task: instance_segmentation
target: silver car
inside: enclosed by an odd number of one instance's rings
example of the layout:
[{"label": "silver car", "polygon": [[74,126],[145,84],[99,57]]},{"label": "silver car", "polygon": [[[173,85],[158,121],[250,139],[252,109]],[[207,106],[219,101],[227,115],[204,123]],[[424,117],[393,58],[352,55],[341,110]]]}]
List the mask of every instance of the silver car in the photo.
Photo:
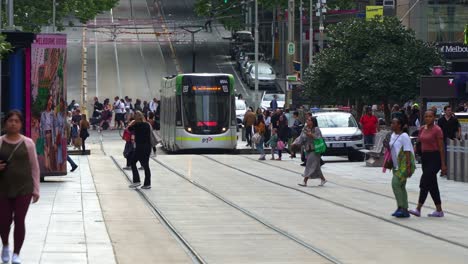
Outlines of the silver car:
[{"label": "silver car", "polygon": [[364,149],[363,135],[355,119],[352,114],[344,112],[321,112],[313,114],[317,119],[320,130],[327,146],[327,150],[326,155],[347,156],[349,161],[363,161],[364,155],[358,150]]},{"label": "silver car", "polygon": [[[275,72],[271,66],[267,63],[263,62],[259,62],[261,63],[258,63],[258,69],[259,87],[266,88],[272,88],[276,89],[276,76]],[[251,64],[249,68],[247,75],[247,83],[249,87],[253,88],[255,85],[255,64]]]}]

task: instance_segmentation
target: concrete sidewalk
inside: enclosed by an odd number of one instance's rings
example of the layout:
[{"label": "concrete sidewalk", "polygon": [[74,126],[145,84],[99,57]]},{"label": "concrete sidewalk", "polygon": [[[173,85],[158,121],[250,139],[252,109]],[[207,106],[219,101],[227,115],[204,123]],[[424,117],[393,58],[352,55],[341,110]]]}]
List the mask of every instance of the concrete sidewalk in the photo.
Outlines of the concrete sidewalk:
[{"label": "concrete sidewalk", "polygon": [[89,166],[87,156],[71,156],[80,167],[74,172],[62,177],[45,177],[46,182],[41,183],[41,198],[38,203],[30,206],[26,222],[26,239],[21,253],[21,257],[24,263],[38,264],[71,263],[75,264],[86,263],[112,264],[116,263],[113,249],[103,218],[100,205]]}]

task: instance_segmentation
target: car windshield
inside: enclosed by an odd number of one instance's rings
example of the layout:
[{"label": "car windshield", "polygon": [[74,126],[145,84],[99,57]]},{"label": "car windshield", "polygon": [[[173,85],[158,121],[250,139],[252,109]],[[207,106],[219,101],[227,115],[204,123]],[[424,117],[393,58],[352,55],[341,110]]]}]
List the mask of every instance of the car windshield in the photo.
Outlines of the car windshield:
[{"label": "car windshield", "polygon": [[319,127],[326,128],[337,128],[342,127],[340,128],[349,127],[358,127],[357,123],[353,116],[348,114],[331,114],[329,115],[319,115],[318,114],[317,119],[319,126]]},{"label": "car windshield", "polygon": [[[274,74],[274,72],[272,68],[268,66],[260,66],[259,69],[258,73],[261,74]],[[251,73],[255,74],[255,66],[253,66],[251,70]]]},{"label": "car windshield", "polygon": [[237,33],[236,40],[239,41],[252,41],[253,39],[252,35],[247,33],[239,33],[238,35]]},{"label": "car windshield", "polygon": [[246,105],[244,101],[240,100],[236,100],[236,110],[246,110]]},{"label": "car windshield", "polygon": [[[272,101],[274,97],[273,97],[275,94],[265,94],[263,101]],[[277,101],[285,101],[285,94],[276,94],[278,96]]]}]

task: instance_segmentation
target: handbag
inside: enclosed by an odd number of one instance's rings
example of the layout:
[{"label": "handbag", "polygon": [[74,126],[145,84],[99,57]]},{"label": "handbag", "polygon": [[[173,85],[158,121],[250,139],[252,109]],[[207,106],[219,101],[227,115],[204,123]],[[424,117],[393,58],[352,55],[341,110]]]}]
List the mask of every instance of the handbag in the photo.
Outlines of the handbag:
[{"label": "handbag", "polygon": [[280,139],[277,143],[277,149],[279,150],[283,150],[285,147],[285,143],[281,140]]},{"label": "handbag", "polygon": [[[398,140],[401,135],[400,133],[393,143],[389,148],[386,148],[384,155],[383,172],[387,171],[385,170],[387,169],[392,170],[394,166],[393,165],[393,160],[391,154],[391,149],[392,149],[394,145]],[[390,135],[390,139],[391,141],[391,137]]]},{"label": "handbag", "polygon": [[254,144],[259,144],[262,138],[262,137],[259,133],[255,133],[252,137],[252,139],[251,139]]},{"label": "handbag", "polygon": [[313,140],[315,154],[316,153],[322,154],[326,152],[327,147],[325,142],[323,138],[317,138]]}]

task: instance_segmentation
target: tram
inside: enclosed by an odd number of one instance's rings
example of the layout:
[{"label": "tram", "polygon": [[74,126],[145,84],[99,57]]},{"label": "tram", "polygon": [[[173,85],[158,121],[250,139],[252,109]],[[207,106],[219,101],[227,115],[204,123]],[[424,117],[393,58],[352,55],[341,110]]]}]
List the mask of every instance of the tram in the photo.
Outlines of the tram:
[{"label": "tram", "polygon": [[236,149],[237,143],[237,125],[235,107],[234,78],[229,74],[210,74],[206,73],[202,74],[195,73],[193,74],[181,74],[170,77],[163,78],[161,88],[161,104],[160,108],[161,114],[160,118],[161,126],[160,130],[162,143],[164,148],[172,152],[183,150],[210,149],[227,149],[231,150]]}]

